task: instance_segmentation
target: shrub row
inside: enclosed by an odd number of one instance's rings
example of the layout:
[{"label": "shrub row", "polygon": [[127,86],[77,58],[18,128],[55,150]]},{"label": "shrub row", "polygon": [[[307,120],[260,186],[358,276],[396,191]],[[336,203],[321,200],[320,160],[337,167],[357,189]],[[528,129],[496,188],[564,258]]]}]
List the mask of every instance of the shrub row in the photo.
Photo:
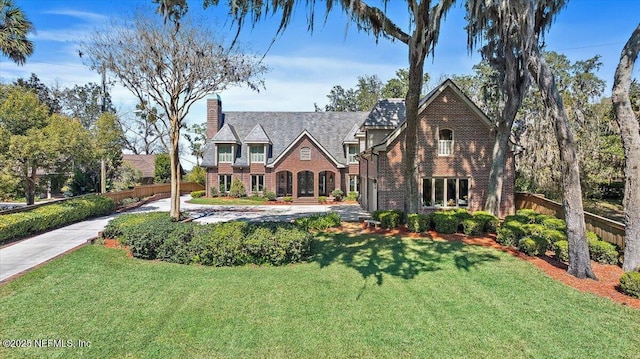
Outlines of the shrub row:
[{"label": "shrub row", "polygon": [[640,272],[635,271],[633,272],[628,272],[622,275],[620,279],[620,289],[626,294],[636,298],[640,298]]},{"label": "shrub row", "polygon": [[[406,216],[406,223],[408,228],[411,232],[420,233],[433,229],[440,233],[453,233],[461,231],[469,235],[476,235],[485,232],[494,233],[499,222],[498,218],[487,212],[481,211],[477,211],[472,214],[463,209],[456,210],[440,211],[427,214],[410,214]],[[391,210],[387,211],[374,211],[371,218],[381,222],[381,226],[385,228],[394,228],[404,223],[404,212],[396,210]]]},{"label": "shrub row", "polygon": [[298,218],[293,222],[304,230],[322,230],[333,227],[339,227],[341,224],[341,218],[339,214],[335,212],[331,212],[327,214],[315,214],[311,216]]},{"label": "shrub row", "polygon": [[2,215],[0,223],[0,243],[20,238],[83,220],[90,217],[107,214],[113,211],[115,207],[115,202],[111,199],[106,197],[94,195],[84,197],[38,207],[30,211]]},{"label": "shrub row", "polygon": [[265,264],[278,265],[299,262],[305,259],[309,254],[312,235],[302,227],[315,228],[340,223],[340,216],[334,213],[322,216],[313,216],[306,220],[301,220],[301,225],[277,222],[249,223],[236,221],[203,225],[188,223],[172,222],[167,213],[156,212],[141,214],[126,214],[118,217],[110,222],[103,233],[103,237],[116,238],[129,247],[134,257],[145,259],[159,259],[164,261],[185,264],[193,263],[214,266],[227,266],[251,264]]},{"label": "shrub row", "polygon": [[193,191],[190,193],[192,198],[200,198],[205,196],[206,192],[205,190],[200,190],[196,191]]},{"label": "shrub row", "polygon": [[[548,250],[553,250],[557,259],[568,263],[568,244],[566,232],[566,221],[554,217],[540,214],[532,210],[524,209],[517,211],[515,215],[507,216],[498,230],[496,241],[502,245],[518,247],[523,252],[530,255],[543,255]],[[619,255],[616,246],[600,239],[594,232],[587,232],[586,235],[591,259],[604,264],[617,264]]]},{"label": "shrub row", "polygon": [[381,227],[389,229],[395,228],[400,225],[405,223],[405,215],[403,211],[397,210],[378,210],[372,212],[372,219],[381,222]]}]

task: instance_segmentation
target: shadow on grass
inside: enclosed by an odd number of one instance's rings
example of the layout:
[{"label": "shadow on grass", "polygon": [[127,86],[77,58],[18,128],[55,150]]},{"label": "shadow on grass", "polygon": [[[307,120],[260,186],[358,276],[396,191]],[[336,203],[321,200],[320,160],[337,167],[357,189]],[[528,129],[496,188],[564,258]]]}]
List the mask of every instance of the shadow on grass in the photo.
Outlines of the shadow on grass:
[{"label": "shadow on grass", "polygon": [[480,251],[474,246],[469,246],[459,242],[433,241],[427,238],[414,239],[395,236],[390,237],[381,235],[348,235],[340,233],[324,233],[317,237],[312,248],[314,255],[311,260],[318,262],[321,268],[334,264],[340,264],[358,271],[365,280],[374,277],[377,285],[383,285],[383,274],[409,280],[424,272],[432,272],[444,269],[452,265],[459,270],[469,271],[486,262],[496,261],[500,259],[497,255],[484,251]]}]

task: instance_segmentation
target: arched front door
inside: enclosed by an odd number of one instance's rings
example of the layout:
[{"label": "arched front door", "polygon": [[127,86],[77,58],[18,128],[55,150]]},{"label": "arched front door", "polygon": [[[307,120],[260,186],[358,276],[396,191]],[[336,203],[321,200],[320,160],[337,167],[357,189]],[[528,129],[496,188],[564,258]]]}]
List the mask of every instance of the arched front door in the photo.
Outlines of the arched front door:
[{"label": "arched front door", "polygon": [[292,196],[293,193],[292,188],[293,181],[292,176],[292,172],[288,171],[281,171],[277,173],[277,196],[283,197],[286,196]]},{"label": "arched front door", "polygon": [[319,196],[329,196],[335,188],[335,173],[331,171],[323,171],[318,174]]},{"label": "arched front door", "polygon": [[297,176],[297,181],[298,197],[303,197],[314,196],[314,183],[313,172],[309,171],[300,171]]}]

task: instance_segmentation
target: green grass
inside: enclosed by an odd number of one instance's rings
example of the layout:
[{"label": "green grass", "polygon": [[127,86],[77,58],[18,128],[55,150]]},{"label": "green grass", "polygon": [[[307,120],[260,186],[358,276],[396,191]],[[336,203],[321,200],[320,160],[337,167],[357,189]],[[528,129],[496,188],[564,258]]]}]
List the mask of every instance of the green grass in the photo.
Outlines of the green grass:
[{"label": "green grass", "polygon": [[212,205],[255,205],[264,204],[268,201],[263,197],[252,196],[252,197],[233,198],[223,197],[209,197],[193,198],[187,202],[189,203],[195,204]]},{"label": "green grass", "polygon": [[88,246],[54,261],[0,287],[0,339],[56,338],[91,341],[91,347],[80,349],[18,349],[0,348],[0,357],[186,358],[241,357],[279,358],[283,357],[460,358],[640,358],[640,312],[590,294],[585,294],[550,279],[530,264],[491,249],[455,243],[370,236],[349,236],[342,234],[323,234],[314,245],[315,256],[307,263],[283,267],[209,268],[130,259],[123,252],[98,246]]}]

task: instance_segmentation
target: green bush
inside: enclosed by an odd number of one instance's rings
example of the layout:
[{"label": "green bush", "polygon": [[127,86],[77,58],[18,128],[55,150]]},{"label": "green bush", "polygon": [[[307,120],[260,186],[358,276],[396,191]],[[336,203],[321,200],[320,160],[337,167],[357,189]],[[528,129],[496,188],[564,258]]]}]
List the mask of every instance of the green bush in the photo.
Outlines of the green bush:
[{"label": "green bush", "polygon": [[[518,217],[518,221],[519,221],[526,224],[527,223],[537,223],[537,220],[540,215],[540,214],[530,209],[521,209],[516,211],[516,216]],[[515,217],[513,216],[507,216],[510,217]]]},{"label": "green bush", "polygon": [[408,214],[407,217],[407,226],[410,231],[416,233],[421,233],[427,231],[430,227],[431,215],[427,214]]},{"label": "green bush", "polygon": [[619,258],[619,254],[616,246],[608,242],[597,239],[588,241],[589,251],[591,259],[597,262],[605,264],[618,264]]},{"label": "green bush", "polygon": [[587,231],[585,234],[588,243],[597,241],[601,240],[599,236],[595,233],[591,231]]},{"label": "green bush", "polygon": [[532,235],[541,236],[547,228],[541,224],[529,223],[530,224],[525,224],[522,226],[523,232],[524,230],[525,235]]},{"label": "green bush", "polygon": [[516,246],[521,238],[525,236],[525,232],[523,228],[524,224],[517,220],[509,217],[513,216],[507,216],[507,217],[498,230],[497,233],[496,241],[501,244],[505,246]]},{"label": "green bush", "polygon": [[331,192],[331,195],[336,198],[334,199],[337,201],[341,201],[344,196],[344,192],[340,189],[336,189]]},{"label": "green bush", "polygon": [[433,213],[432,220],[434,224],[434,228],[437,232],[445,234],[455,233],[458,230],[459,220],[455,213],[448,211],[444,211],[442,212],[437,212]]},{"label": "green bush", "polygon": [[496,233],[499,223],[499,219],[495,216],[488,212],[484,211],[477,211],[472,214],[473,218],[483,223],[483,231],[489,233]]},{"label": "green bush", "polygon": [[549,244],[548,240],[542,237],[535,235],[529,235],[531,236],[526,236],[520,239],[518,244],[519,250],[526,254],[531,256],[535,256],[544,255],[548,248]]},{"label": "green bush", "polygon": [[210,188],[210,196],[215,198],[219,196],[219,192],[217,187],[214,186]]},{"label": "green bush", "polygon": [[275,201],[277,196],[275,192],[270,191],[266,191],[264,193],[264,197],[269,201]]},{"label": "green bush", "polygon": [[379,216],[382,228],[392,229],[397,227],[403,223],[404,212],[397,210],[391,210],[382,212]]},{"label": "green bush", "polygon": [[463,232],[467,235],[478,235],[482,233],[484,228],[484,224],[485,223],[480,220],[473,218],[467,218],[469,219],[464,219],[461,223],[463,228]]},{"label": "green bush", "polygon": [[229,193],[231,197],[237,197],[235,198],[245,197],[246,195],[246,190],[241,180],[235,177],[232,181]]},{"label": "green bush", "polygon": [[315,214],[311,216],[297,218],[294,223],[300,227],[305,230],[313,229],[314,230],[324,230],[328,228],[335,227],[339,227],[341,224],[341,218],[339,214],[335,212],[331,212],[327,214]]},{"label": "green bush", "polygon": [[293,197],[289,196],[285,196],[284,198],[283,196],[283,201],[285,202],[289,202],[288,203],[293,201]]},{"label": "green bush", "polygon": [[553,244],[553,251],[554,249],[556,259],[557,259],[564,262],[568,262],[569,260],[568,241],[564,240],[560,240],[562,241],[558,241]]},{"label": "green bush", "polygon": [[544,226],[549,229],[559,230],[562,231],[566,232],[567,229],[565,221],[561,219],[553,217],[549,217],[551,218],[546,218],[541,222],[543,226]]},{"label": "green bush", "polygon": [[545,229],[540,235],[545,238],[552,244],[556,242],[564,240],[566,241],[567,240],[567,236],[564,232],[557,230],[549,229]]},{"label": "green bush", "polygon": [[318,202],[321,203],[326,203],[327,199],[327,197],[325,196],[319,196],[318,198]]},{"label": "green bush", "polygon": [[122,233],[130,227],[136,226],[148,221],[151,221],[157,219],[169,219],[169,212],[149,212],[147,213],[128,213],[122,214],[109,221],[102,233],[102,238],[117,239],[122,235]]},{"label": "green bush", "polygon": [[[188,243],[192,235],[185,227],[193,227],[193,224],[175,222],[164,212],[164,216],[146,217],[137,223],[127,226],[121,227],[121,234],[117,237],[123,244],[129,247],[133,256],[137,258],[153,260],[157,258],[169,261],[173,260],[172,256],[177,255],[178,250],[173,250],[164,243],[171,237],[173,242],[180,241],[185,241]],[[184,237],[184,232],[187,232],[185,240]]]},{"label": "green bush", "polygon": [[191,197],[194,198],[200,198],[204,196],[205,196],[206,192],[205,190],[201,190],[197,191],[192,191],[191,193]]},{"label": "green bush", "polygon": [[353,201],[357,201],[358,197],[358,192],[352,191],[353,192],[349,192],[346,198],[348,200]]},{"label": "green bush", "polygon": [[628,272],[623,274],[620,280],[620,289],[626,294],[636,298],[640,298],[640,272]]},{"label": "green bush", "polygon": [[115,206],[114,201],[106,197],[95,195],[91,195],[83,197],[46,205],[29,210],[31,211],[0,215],[0,243],[21,238],[37,233],[56,228],[80,221],[91,217],[108,214],[114,210]]},{"label": "green bush", "polygon": [[157,250],[157,258],[164,261],[185,264],[191,263],[193,257],[193,253],[190,244],[193,234],[195,224],[189,223],[183,223],[171,222],[172,224],[166,227],[170,229],[166,232],[166,236],[160,245]]}]

